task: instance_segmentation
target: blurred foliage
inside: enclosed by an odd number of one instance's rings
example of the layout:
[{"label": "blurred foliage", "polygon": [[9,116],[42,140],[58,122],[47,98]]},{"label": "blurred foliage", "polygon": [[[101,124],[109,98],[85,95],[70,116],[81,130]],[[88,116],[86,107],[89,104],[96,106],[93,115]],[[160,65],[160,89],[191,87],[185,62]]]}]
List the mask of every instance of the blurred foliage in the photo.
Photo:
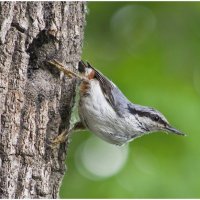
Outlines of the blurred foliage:
[{"label": "blurred foliage", "polygon": [[60,194],[61,198],[200,198],[199,184],[200,180],[200,127],[199,123],[200,117],[200,62],[199,58],[200,50],[200,2],[88,2],[87,25],[85,31],[85,40],[83,50],[83,59],[88,61],[113,81],[131,101],[140,104],[154,107],[161,111],[175,127],[187,133],[188,137],[182,137],[160,133],[151,134],[137,139],[129,144],[129,153],[126,162],[118,173],[111,176],[95,179],[84,176],[78,169],[82,164],[76,161],[78,148],[90,137],[94,137],[92,133],[85,132],[73,134],[67,157],[67,172],[64,178]]}]

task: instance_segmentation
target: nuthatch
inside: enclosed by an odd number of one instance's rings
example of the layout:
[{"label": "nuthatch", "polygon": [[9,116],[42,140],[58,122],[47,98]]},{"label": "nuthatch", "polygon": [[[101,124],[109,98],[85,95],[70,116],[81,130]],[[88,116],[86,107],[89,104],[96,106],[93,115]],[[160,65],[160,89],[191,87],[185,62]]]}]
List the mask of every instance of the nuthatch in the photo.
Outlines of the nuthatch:
[{"label": "nuthatch", "polygon": [[[124,95],[115,84],[88,63],[87,62],[87,66],[83,61],[79,62],[78,69],[79,73],[75,73],[65,68],[62,64],[55,60],[49,62],[57,67],[61,72],[62,70],[66,76],[78,78],[79,82],[79,89],[80,97],[78,109],[81,122],[79,122],[73,127],[75,128],[83,126],[104,140],[112,144],[121,145],[131,141],[136,138],[149,133],[158,131],[162,131],[172,133],[179,135],[186,135],[171,126],[163,114],[156,110],[156,109],[131,103]],[[64,139],[69,132],[65,131],[55,139],[53,143],[57,144],[64,141]]]}]

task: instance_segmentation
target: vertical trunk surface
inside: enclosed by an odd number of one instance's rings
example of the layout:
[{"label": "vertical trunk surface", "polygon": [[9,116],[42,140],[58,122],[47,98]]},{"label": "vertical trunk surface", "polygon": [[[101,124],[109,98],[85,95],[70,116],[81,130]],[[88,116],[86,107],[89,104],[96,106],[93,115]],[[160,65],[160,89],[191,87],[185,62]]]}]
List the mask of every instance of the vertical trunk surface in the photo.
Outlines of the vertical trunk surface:
[{"label": "vertical trunk surface", "polygon": [[83,31],[85,20],[85,4],[82,2],[0,2],[0,198],[57,198],[60,186],[65,170],[65,160],[67,144],[62,144],[58,149],[53,150],[47,145],[49,140],[60,133],[69,126],[69,120],[73,103],[75,85],[73,80],[67,79],[46,63],[46,61],[55,58],[62,62],[68,66],[75,66],[80,59],[83,36]]}]

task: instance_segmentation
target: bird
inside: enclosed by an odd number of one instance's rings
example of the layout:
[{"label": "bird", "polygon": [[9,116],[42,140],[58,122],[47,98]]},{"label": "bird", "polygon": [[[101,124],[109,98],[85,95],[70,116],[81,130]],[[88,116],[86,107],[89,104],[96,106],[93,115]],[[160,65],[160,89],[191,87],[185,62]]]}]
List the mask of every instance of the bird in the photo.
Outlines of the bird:
[{"label": "bird", "polygon": [[52,143],[56,145],[65,141],[70,132],[79,129],[87,129],[92,132],[105,141],[112,144],[121,146],[137,138],[147,134],[160,131],[184,136],[187,135],[170,125],[170,124],[163,114],[154,108],[133,103],[129,100],[115,84],[99,71],[89,64],[88,62],[86,63],[81,60],[78,64],[78,66],[75,72],[66,68],[63,64],[56,60],[48,62],[53,65],[60,71],[64,72],[65,75],[71,78],[76,77],[78,81],[79,94],[78,111],[80,119],[70,130],[66,130],[55,138]]}]

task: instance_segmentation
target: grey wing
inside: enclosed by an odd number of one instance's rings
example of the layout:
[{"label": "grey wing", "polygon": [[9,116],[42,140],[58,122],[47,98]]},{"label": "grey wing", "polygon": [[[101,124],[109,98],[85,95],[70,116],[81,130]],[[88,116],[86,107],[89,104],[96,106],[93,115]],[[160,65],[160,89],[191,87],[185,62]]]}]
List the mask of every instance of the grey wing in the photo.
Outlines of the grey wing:
[{"label": "grey wing", "polygon": [[127,106],[129,102],[122,92],[119,89],[119,88],[106,77],[100,72],[98,71],[88,63],[87,62],[88,66],[86,67],[92,68],[95,72],[95,77],[99,82],[102,90],[106,99],[111,106],[116,112],[120,117],[122,117],[124,112],[125,112],[125,109],[127,109]]}]

